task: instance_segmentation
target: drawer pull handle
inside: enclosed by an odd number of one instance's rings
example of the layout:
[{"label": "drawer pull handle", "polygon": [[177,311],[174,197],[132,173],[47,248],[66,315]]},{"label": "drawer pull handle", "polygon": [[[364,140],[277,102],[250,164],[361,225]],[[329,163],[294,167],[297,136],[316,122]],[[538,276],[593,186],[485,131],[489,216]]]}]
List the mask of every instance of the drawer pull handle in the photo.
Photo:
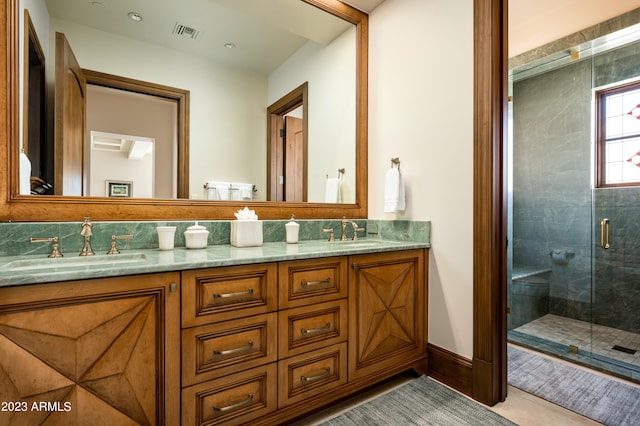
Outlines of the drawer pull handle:
[{"label": "drawer pull handle", "polygon": [[314,286],[322,285],[327,284],[331,284],[331,278],[328,278],[323,280],[317,281],[303,281],[301,282],[301,286],[304,288]]},{"label": "drawer pull handle", "polygon": [[253,288],[251,288],[245,291],[232,293],[214,294],[214,298],[227,298],[234,297],[245,296],[253,294]]},{"label": "drawer pull handle", "polygon": [[310,377],[302,376],[301,377],[301,381],[304,382],[310,382],[322,379],[330,376],[331,374],[330,368],[326,368],[324,372],[318,375]]},{"label": "drawer pull handle", "polygon": [[331,326],[331,324],[330,323],[326,323],[325,325],[319,328],[311,329],[306,329],[302,328],[301,331],[302,334],[309,334],[321,332],[326,330],[330,330]]},{"label": "drawer pull handle", "polygon": [[253,346],[253,342],[249,341],[247,345],[240,347],[232,349],[219,351],[219,350],[214,349],[213,352],[214,355],[226,355],[233,354],[238,352],[249,351],[251,350]]},{"label": "drawer pull handle", "polygon": [[221,407],[213,406],[213,410],[216,412],[225,412],[237,409],[249,404],[253,401],[254,395],[255,394],[249,394],[247,399],[243,401],[225,407]]}]

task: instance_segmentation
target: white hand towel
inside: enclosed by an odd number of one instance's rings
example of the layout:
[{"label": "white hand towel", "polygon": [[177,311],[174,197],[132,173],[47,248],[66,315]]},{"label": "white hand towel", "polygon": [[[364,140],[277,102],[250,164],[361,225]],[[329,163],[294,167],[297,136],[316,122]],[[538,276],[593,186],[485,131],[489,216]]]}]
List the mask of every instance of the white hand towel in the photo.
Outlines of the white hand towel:
[{"label": "white hand towel", "polygon": [[24,151],[21,151],[19,165],[20,165],[19,186],[19,193],[23,195],[29,195],[31,190],[30,179],[32,170],[31,163]]},{"label": "white hand towel", "polygon": [[341,203],[341,182],[339,178],[327,178],[326,182],[325,203]]},{"label": "white hand towel", "polygon": [[405,211],[405,197],[404,184],[401,173],[399,168],[392,167],[387,173],[385,179],[385,192],[384,213],[394,213],[398,211]]},{"label": "white hand towel", "polygon": [[219,201],[220,200],[229,200],[230,198],[229,184],[218,184],[220,185],[216,185],[216,189]]},{"label": "white hand towel", "polygon": [[240,191],[242,200],[252,200],[252,188],[241,188]]}]

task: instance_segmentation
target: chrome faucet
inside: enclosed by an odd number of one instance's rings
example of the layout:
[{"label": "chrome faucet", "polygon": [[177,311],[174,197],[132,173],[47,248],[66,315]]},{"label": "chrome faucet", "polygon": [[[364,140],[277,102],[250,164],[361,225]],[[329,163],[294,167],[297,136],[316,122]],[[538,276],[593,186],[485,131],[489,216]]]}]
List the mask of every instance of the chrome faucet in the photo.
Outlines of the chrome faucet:
[{"label": "chrome faucet", "polygon": [[82,250],[79,256],[91,256],[95,254],[91,246],[92,227],[93,225],[89,217],[85,217],[82,225],[82,229],[80,235],[84,237],[84,245]]}]

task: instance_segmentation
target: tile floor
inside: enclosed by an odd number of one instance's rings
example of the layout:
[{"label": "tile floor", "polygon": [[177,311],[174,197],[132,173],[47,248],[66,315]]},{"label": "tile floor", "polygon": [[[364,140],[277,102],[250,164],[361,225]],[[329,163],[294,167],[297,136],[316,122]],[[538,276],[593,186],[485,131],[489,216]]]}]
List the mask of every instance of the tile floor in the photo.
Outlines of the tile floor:
[{"label": "tile floor", "polygon": [[[516,328],[515,331],[541,338],[565,345],[574,345],[583,350],[635,366],[640,367],[640,335],[604,326],[550,314],[547,315]],[[616,345],[635,350],[636,354],[630,354],[617,350],[611,349]],[[593,331],[593,343],[591,334]]]}]

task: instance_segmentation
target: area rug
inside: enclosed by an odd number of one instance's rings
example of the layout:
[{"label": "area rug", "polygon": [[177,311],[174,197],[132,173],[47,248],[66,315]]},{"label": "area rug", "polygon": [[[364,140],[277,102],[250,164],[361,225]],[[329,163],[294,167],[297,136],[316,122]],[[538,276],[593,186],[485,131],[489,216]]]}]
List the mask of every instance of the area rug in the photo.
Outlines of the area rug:
[{"label": "area rug", "polygon": [[640,425],[640,388],[633,385],[594,372],[519,349],[508,345],[508,381],[510,385],[606,425],[616,426],[629,425]]},{"label": "area rug", "polygon": [[471,425],[475,426],[500,425],[516,425],[478,403],[425,376],[422,376],[398,388],[323,423],[323,426],[366,426],[381,425],[387,426],[422,425]]}]

